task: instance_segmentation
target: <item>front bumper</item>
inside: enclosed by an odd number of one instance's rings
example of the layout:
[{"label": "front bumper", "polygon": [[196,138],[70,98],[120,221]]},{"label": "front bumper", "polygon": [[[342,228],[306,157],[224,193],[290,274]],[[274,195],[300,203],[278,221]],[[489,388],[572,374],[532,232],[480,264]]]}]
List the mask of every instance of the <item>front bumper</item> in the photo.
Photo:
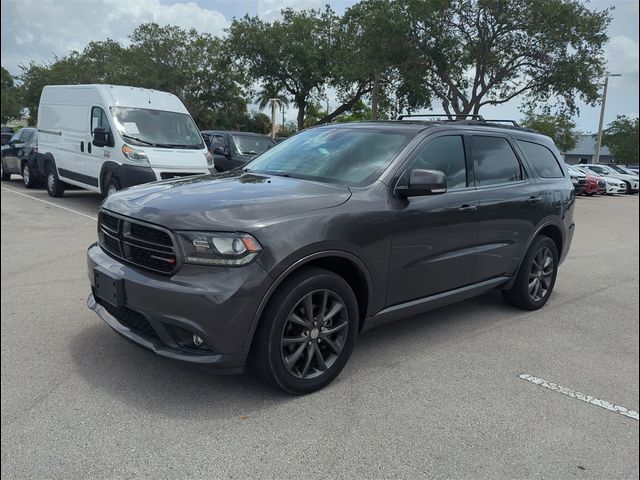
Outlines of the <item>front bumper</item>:
[{"label": "front bumper", "polygon": [[[87,306],[118,333],[142,347],[162,356],[208,367],[222,373],[237,373],[242,371],[247,357],[247,342],[258,305],[270,282],[268,274],[255,262],[240,268],[205,267],[186,265],[172,276],[151,273],[124,264],[106,254],[98,245],[94,244],[89,249],[87,255],[89,279],[92,287],[92,293],[87,300]],[[115,307],[95,296],[96,290],[94,271],[96,267],[122,281],[124,301],[120,307]],[[204,339],[204,344],[197,348],[192,342],[193,333]]]}]

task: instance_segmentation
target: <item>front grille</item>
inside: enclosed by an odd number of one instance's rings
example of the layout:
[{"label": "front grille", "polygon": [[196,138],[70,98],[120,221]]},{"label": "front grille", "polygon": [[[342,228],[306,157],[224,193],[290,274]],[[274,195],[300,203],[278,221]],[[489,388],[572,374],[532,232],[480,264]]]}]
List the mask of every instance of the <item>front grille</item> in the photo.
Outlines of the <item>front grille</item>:
[{"label": "front grille", "polygon": [[586,179],[579,179],[578,184],[579,186],[583,186],[586,185]]},{"label": "front grille", "polygon": [[157,334],[147,319],[141,314],[125,306],[117,308],[103,301],[98,297],[96,297],[96,301],[108,311],[118,322],[136,332],[145,335],[149,337],[156,338]]},{"label": "front grille", "polygon": [[126,218],[113,215],[103,211],[99,213],[98,228],[99,243],[102,249],[109,254],[128,263],[150,270],[170,275],[177,267],[177,249],[170,234],[165,230]]},{"label": "front grille", "polygon": [[202,175],[202,173],[195,173],[175,172],[161,172],[160,175],[161,179],[166,180],[166,179],[179,178],[198,175]]}]

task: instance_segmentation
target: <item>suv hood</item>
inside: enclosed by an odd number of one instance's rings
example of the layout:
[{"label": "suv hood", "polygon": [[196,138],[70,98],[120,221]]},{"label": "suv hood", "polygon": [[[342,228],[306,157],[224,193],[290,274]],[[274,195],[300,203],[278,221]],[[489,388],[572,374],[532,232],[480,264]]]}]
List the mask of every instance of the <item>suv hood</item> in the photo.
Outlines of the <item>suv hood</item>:
[{"label": "suv hood", "polygon": [[249,230],[261,221],[340,205],[349,199],[351,192],[348,188],[298,179],[233,171],[215,175],[205,175],[152,183],[129,188],[111,195],[103,203],[101,208],[171,229],[200,230]]}]

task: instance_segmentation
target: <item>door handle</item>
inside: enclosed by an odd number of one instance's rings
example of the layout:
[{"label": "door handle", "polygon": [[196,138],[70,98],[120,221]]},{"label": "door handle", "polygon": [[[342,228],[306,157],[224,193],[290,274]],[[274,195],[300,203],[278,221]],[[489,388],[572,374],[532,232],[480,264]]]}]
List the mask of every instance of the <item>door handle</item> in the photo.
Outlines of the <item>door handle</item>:
[{"label": "door handle", "polygon": [[479,208],[475,205],[464,205],[458,208],[458,212],[462,214],[468,214],[476,212]]},{"label": "door handle", "polygon": [[88,153],[91,153],[92,151],[91,142],[87,142],[87,147]]},{"label": "door handle", "polygon": [[531,196],[527,201],[530,204],[535,204],[539,203],[543,200],[542,197]]},{"label": "door handle", "polygon": [[80,148],[81,152],[84,152],[84,143],[82,140],[80,143]]}]

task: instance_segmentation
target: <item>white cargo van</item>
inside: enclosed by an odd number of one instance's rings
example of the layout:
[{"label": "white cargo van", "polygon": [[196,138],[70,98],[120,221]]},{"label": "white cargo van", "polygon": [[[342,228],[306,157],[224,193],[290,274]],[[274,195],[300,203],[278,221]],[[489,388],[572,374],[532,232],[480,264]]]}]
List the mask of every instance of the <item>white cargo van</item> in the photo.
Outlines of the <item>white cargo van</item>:
[{"label": "white cargo van", "polygon": [[106,85],[45,86],[40,99],[38,114],[39,147],[41,167],[45,173],[48,193],[52,196],[63,196],[66,183],[107,195],[119,189],[138,184],[177,177],[209,173],[215,166],[195,123],[183,103],[174,94],[135,87]]}]

